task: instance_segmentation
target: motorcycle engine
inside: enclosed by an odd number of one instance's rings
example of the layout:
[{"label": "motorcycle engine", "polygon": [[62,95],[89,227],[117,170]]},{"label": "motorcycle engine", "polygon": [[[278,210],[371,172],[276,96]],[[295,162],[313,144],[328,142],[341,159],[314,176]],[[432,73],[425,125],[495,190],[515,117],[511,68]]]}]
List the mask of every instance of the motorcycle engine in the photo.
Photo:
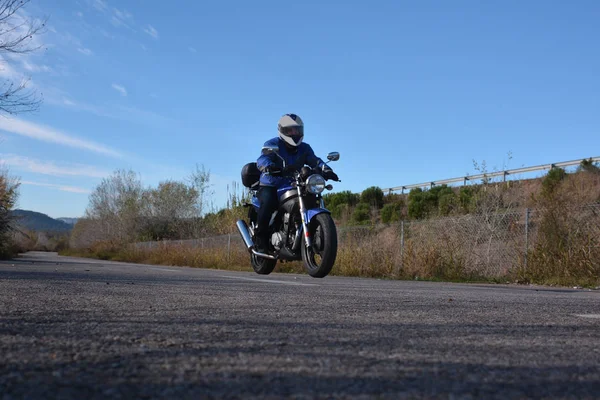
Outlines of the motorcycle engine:
[{"label": "motorcycle engine", "polygon": [[276,232],[272,234],[271,238],[271,242],[273,246],[276,250],[280,250],[283,246],[284,244],[285,236],[284,232]]}]

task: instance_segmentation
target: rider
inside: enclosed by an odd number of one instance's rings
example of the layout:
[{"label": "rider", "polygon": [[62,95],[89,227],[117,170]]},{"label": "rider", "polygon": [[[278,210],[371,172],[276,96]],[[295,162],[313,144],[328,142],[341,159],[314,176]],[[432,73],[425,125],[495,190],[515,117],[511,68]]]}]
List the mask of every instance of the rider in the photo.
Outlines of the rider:
[{"label": "rider", "polygon": [[305,164],[313,168],[319,167],[323,170],[323,178],[338,181],[338,177],[327,164],[315,155],[313,150],[308,143],[303,142],[304,132],[304,125],[302,119],[297,114],[284,114],[278,122],[278,136],[265,142],[265,146],[278,146],[280,155],[285,161],[285,169],[281,160],[276,154],[261,155],[256,162],[261,173],[260,180],[260,187],[257,194],[260,204],[257,218],[256,245],[258,251],[265,251],[268,243],[268,227],[272,213],[278,208],[278,200],[277,189],[292,182],[291,173],[300,170]]}]

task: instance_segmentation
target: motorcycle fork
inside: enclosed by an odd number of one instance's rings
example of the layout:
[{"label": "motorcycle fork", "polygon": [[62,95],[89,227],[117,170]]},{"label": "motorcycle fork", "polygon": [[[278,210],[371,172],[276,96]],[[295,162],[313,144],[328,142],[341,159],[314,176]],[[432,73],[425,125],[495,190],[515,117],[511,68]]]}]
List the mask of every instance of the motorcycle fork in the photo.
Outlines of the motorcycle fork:
[{"label": "motorcycle fork", "polygon": [[312,241],[309,234],[308,225],[306,219],[306,211],[302,195],[301,186],[298,184],[297,186],[298,196],[300,207],[300,211],[305,239],[306,247],[310,247],[312,245]]}]

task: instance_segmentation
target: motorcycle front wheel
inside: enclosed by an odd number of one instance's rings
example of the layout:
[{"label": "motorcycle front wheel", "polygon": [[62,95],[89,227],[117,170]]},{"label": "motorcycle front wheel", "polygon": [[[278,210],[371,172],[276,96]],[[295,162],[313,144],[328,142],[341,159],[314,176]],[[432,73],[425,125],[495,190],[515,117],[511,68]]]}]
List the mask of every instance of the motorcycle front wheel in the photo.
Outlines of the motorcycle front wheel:
[{"label": "motorcycle front wheel", "polygon": [[324,213],[316,215],[312,218],[309,224],[309,233],[312,245],[309,247],[306,246],[305,238],[303,237],[301,254],[304,266],[310,276],[317,278],[323,278],[329,274],[335,262],[337,254],[337,232],[333,220],[329,214]]}]

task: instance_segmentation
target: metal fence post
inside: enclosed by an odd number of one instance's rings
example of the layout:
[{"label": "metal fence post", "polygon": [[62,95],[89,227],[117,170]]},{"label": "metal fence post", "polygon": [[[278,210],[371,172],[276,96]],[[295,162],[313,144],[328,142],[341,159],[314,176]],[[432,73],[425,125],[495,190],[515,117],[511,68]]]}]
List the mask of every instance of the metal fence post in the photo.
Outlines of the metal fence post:
[{"label": "metal fence post", "polygon": [[401,226],[400,224],[401,229],[400,238],[400,265],[396,275],[399,276],[402,269],[403,269],[404,247],[404,221],[401,221]]},{"label": "metal fence post", "polygon": [[528,259],[529,236],[529,227],[530,209],[528,208],[526,209],[525,218],[525,243],[524,264],[524,268],[527,269]]},{"label": "metal fence post", "polygon": [[231,250],[231,234],[228,234],[227,252],[227,259],[229,263],[231,259],[230,248]]}]

